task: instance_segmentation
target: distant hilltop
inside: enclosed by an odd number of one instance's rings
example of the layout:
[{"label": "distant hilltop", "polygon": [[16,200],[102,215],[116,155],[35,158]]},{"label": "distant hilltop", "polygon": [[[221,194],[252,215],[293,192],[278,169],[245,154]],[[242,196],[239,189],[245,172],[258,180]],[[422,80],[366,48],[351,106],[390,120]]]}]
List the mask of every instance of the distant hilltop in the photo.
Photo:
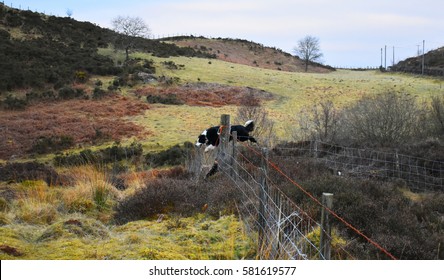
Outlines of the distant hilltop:
[{"label": "distant hilltop", "polygon": [[[436,76],[444,76],[444,47],[443,47],[430,51],[423,56],[422,55],[414,57],[409,58],[405,60],[399,62],[392,67],[392,71],[403,72],[418,74],[422,74]],[[423,59],[424,61],[424,71],[423,68]]]}]

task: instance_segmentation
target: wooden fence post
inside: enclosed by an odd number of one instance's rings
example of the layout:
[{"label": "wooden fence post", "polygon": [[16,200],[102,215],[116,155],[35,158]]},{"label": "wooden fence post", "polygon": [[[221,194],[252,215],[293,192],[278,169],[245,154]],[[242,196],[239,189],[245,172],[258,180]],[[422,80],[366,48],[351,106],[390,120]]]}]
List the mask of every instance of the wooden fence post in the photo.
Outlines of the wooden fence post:
[{"label": "wooden fence post", "polygon": [[237,179],[238,173],[238,168],[236,160],[237,158],[237,151],[236,147],[237,139],[237,131],[233,131],[232,136],[233,140],[232,141],[231,160],[230,165],[231,163],[230,174],[231,176],[234,181],[238,180]]},{"label": "wooden fence post", "polygon": [[226,156],[228,149],[228,145],[230,134],[230,115],[225,114],[221,114],[221,121],[219,133],[220,133],[219,138],[220,144],[219,142],[217,157],[218,163],[220,168],[225,168],[226,170]]},{"label": "wooden fence post", "polygon": [[331,209],[333,205],[333,194],[329,193],[322,193],[322,204],[323,206],[321,212],[321,217],[320,240],[320,259],[330,260],[331,254],[331,221],[329,212],[324,207]]},{"label": "wooden fence post", "polygon": [[267,202],[269,194],[267,183],[268,163],[268,150],[265,148],[262,149],[261,169],[262,169],[260,181],[259,192],[259,210],[258,223],[259,227],[258,234],[258,249],[259,255],[263,260],[264,254],[264,249],[266,249],[265,242],[267,232],[266,231],[267,216],[266,213]]}]

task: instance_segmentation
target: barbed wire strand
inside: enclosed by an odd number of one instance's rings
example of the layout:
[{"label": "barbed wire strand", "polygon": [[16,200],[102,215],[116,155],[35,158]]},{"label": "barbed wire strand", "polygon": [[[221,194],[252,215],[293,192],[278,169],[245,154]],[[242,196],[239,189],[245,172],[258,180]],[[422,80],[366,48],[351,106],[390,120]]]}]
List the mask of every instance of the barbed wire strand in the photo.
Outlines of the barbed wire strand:
[{"label": "barbed wire strand", "polygon": [[[274,169],[284,177],[291,183],[298,188],[306,195],[316,203],[322,207],[327,211],[333,216],[366,240],[374,246],[393,260],[397,260],[398,259],[389,252],[379,244],[371,239],[358,229],[341,217],[338,214],[328,207],[324,205],[315,197],[298,183],[291,178],[286,174],[273,162],[268,159],[264,158],[268,163]],[[263,158],[263,155],[249,146],[245,144],[243,145],[252,151],[259,156]]]}]

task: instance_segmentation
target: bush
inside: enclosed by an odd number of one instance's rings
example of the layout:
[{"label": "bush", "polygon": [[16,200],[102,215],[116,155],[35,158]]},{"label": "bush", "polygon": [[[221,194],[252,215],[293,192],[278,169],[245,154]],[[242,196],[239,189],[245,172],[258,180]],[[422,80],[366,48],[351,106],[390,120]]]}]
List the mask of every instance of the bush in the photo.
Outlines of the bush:
[{"label": "bush", "polygon": [[183,146],[176,145],[166,150],[155,153],[150,153],[145,155],[145,160],[146,164],[153,167],[166,166],[171,166],[184,164],[191,149],[194,148],[193,144],[189,142],[185,142]]},{"label": "bush", "polygon": [[392,92],[388,92],[374,97],[365,97],[356,104],[345,110],[344,131],[341,135],[349,135],[353,143],[366,146],[396,147],[403,144],[407,143],[420,134],[419,128],[421,128],[419,122],[422,111],[417,105],[415,99],[405,94],[399,94]]},{"label": "bush", "polygon": [[[441,242],[440,233],[444,228],[439,217],[444,214],[444,195],[440,194],[426,195],[421,195],[421,199],[412,199],[399,188],[398,182],[383,182],[331,175],[328,168],[319,163],[306,164],[305,160],[296,165],[294,161],[280,159],[279,165],[290,178],[297,178],[301,186],[320,201],[323,192],[334,193],[333,209],[337,214],[387,250],[396,257],[402,259],[436,259],[439,254],[438,244]],[[332,218],[333,225],[339,232],[341,236],[356,240],[347,245],[347,249],[356,259],[375,259],[386,258],[380,250],[370,244],[351,229],[335,218]],[[315,220],[320,221],[320,215],[321,207],[299,189],[292,184],[270,171],[269,178],[277,185],[301,208]]]},{"label": "bush", "polygon": [[225,212],[235,213],[237,210],[236,205],[239,205],[239,200],[242,196],[239,189],[234,186],[224,177],[220,177],[202,184],[188,179],[168,178],[152,179],[145,182],[145,186],[137,190],[134,194],[123,199],[116,207],[115,221],[119,224],[121,224],[136,220],[150,218],[157,218],[157,215],[165,213],[172,214],[176,213],[185,216],[192,215],[201,211],[203,206],[208,205],[207,212],[211,215],[217,216]]},{"label": "bush", "polygon": [[101,99],[105,96],[106,92],[102,89],[100,87],[96,86],[94,89],[93,94],[93,99]]},{"label": "bush", "polygon": [[23,163],[8,163],[4,165],[0,165],[0,178],[4,181],[12,181],[21,182],[27,180],[44,180],[48,185],[52,185],[58,183],[59,176],[57,172],[53,168],[42,163],[34,162],[27,162]]},{"label": "bush", "polygon": [[88,149],[83,150],[79,153],[75,154],[57,155],[54,159],[55,165],[60,166],[76,166],[88,164],[94,164],[111,163],[120,161],[124,160],[128,160],[142,155],[143,151],[142,145],[140,143],[134,142],[129,145],[125,147],[120,145],[120,143],[116,142],[110,147],[93,152],[92,150]]},{"label": "bush", "polygon": [[73,137],[65,135],[64,135],[59,136],[45,137],[41,137],[35,141],[30,151],[31,152],[39,154],[44,154],[51,153],[59,151],[70,148],[74,145],[74,141]]},{"label": "bush", "polygon": [[25,109],[28,104],[27,101],[11,96],[13,95],[8,95],[4,101],[3,100],[3,104],[6,109],[13,110],[21,110]]},{"label": "bush", "polygon": [[74,89],[70,87],[64,87],[60,89],[58,93],[58,97],[61,99],[72,99],[76,98],[85,97],[85,92],[81,89]]},{"label": "bush", "polygon": [[182,100],[178,99],[176,94],[169,93],[164,96],[156,95],[148,95],[147,98],[147,102],[151,104],[160,103],[160,104],[175,105],[183,105],[184,103]]}]

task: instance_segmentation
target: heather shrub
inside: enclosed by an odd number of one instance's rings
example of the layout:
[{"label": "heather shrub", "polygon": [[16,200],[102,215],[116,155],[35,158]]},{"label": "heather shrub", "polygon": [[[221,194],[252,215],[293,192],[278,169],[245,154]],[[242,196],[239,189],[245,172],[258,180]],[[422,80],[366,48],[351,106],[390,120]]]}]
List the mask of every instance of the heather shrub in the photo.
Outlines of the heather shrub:
[{"label": "heather shrub", "polygon": [[56,184],[60,177],[58,173],[51,167],[42,163],[34,162],[25,162],[21,163],[17,162],[15,163],[8,163],[4,165],[0,165],[0,177],[4,181],[12,181],[21,182],[27,180],[42,180],[46,182],[46,184],[51,185]]},{"label": "heather shrub", "polygon": [[181,215],[188,216],[199,212],[205,210],[211,215],[217,217],[221,214],[235,213],[237,210],[236,206],[242,197],[240,192],[229,180],[224,177],[220,177],[204,182],[197,182],[190,180],[168,178],[148,179],[143,186],[137,189],[128,196],[121,200],[115,208],[115,221],[120,224],[136,220],[148,218],[155,218],[160,214],[172,214],[176,213]]},{"label": "heather shrub", "polygon": [[30,152],[40,154],[44,154],[51,153],[59,151],[70,148],[74,145],[74,141],[73,137],[66,135],[63,135],[59,136],[54,136],[46,137],[44,136],[39,138],[35,140]]},{"label": "heather shrub", "polygon": [[13,97],[12,95],[8,95],[4,101],[2,103],[4,108],[10,110],[21,110],[25,109],[28,104],[28,102],[19,98]]},{"label": "heather shrub", "polygon": [[[438,204],[432,204],[429,209],[424,209],[420,215],[416,214],[420,206],[403,195],[400,189],[391,183],[349,178],[341,178],[331,175],[326,175],[305,180],[302,184],[306,190],[320,200],[323,192],[334,193],[333,210],[341,217],[385,248],[392,254],[398,258],[405,259],[435,259],[438,253],[438,245],[440,241],[437,232],[439,232],[439,223],[430,222],[439,213],[444,213]],[[350,244],[349,248],[355,257],[362,259],[373,259],[386,258],[386,256],[351,229],[347,227],[340,221],[333,217],[333,224],[344,234],[350,238],[358,238],[359,242]],[[292,196],[299,206],[318,220],[320,220],[320,207],[299,190],[292,189]],[[360,243],[365,243],[364,250]]]},{"label": "heather shrub", "polygon": [[145,155],[145,160],[146,164],[153,167],[166,166],[171,166],[184,164],[190,151],[190,150],[194,148],[193,144],[189,142],[185,142],[182,146],[176,145],[166,150],[155,153],[149,153]]}]

